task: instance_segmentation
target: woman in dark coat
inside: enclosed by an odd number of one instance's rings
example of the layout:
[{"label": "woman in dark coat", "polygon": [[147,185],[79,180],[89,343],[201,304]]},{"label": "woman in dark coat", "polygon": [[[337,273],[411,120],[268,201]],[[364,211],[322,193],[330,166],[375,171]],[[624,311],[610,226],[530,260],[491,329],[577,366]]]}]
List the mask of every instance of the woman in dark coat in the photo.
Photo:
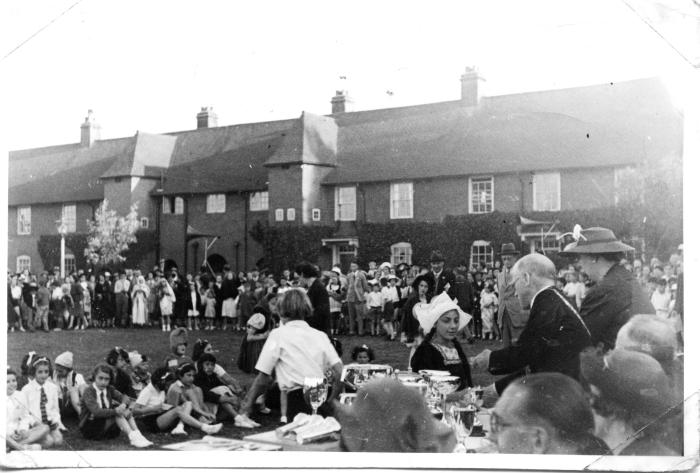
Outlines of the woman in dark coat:
[{"label": "woman in dark coat", "polygon": [[433,284],[433,280],[425,275],[419,275],[413,280],[412,287],[412,291],[409,295],[401,310],[401,333],[402,340],[405,338],[407,344],[411,349],[409,356],[409,370],[412,358],[418,345],[422,342],[422,333],[418,321],[413,312],[414,306],[419,303],[427,303],[431,300],[434,288]]}]

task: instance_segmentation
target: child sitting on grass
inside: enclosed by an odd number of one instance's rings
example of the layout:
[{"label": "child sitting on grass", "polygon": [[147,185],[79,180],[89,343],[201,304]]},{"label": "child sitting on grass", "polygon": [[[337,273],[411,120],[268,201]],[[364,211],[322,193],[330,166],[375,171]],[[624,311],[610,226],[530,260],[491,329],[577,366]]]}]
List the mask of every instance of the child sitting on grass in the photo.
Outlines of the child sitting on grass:
[{"label": "child sitting on grass", "polygon": [[106,358],[107,364],[111,366],[114,371],[114,375],[112,378],[111,383],[117,391],[135,400],[136,395],[133,388],[130,373],[126,370],[129,366],[130,361],[128,352],[122,348],[117,346],[110,350]]},{"label": "child sitting on grass", "polygon": [[177,380],[171,384],[168,390],[166,398],[168,404],[176,407],[184,404],[189,401],[192,406],[192,412],[202,424],[212,424],[215,420],[216,416],[207,407],[204,402],[202,389],[193,384],[196,371],[194,364],[187,362],[179,367],[176,371]]},{"label": "child sitting on grass", "polygon": [[152,375],[149,383],[140,393],[135,403],[133,412],[137,419],[148,432],[162,432],[170,430],[172,435],[186,435],[187,433],[184,429],[184,424],[194,427],[207,434],[216,434],[221,430],[222,424],[209,425],[201,422],[192,417],[192,404],[189,400],[177,406],[165,403],[165,395],[170,380],[174,379],[166,367],[159,367]]},{"label": "child sitting on grass", "polygon": [[198,368],[194,381],[195,385],[202,390],[204,401],[214,405],[213,411],[217,412],[219,406],[234,420],[235,426],[246,428],[255,428],[261,425],[240,415],[237,411],[240,407],[240,399],[232,392],[230,388],[221,381],[214,371],[216,363],[216,359],[212,353],[203,353],[199,358],[197,364]]},{"label": "child sitting on grass", "polygon": [[120,432],[127,434],[130,444],[137,448],[144,448],[154,444],[147,440],[138,429],[130,408],[133,403],[127,396],[119,392],[112,384],[114,373],[109,365],[100,362],[93,371],[93,383],[85,389],[82,400],[79,428],[84,438],[97,441],[117,438]]},{"label": "child sitting on grass", "polygon": [[42,448],[49,448],[53,446],[60,446],[63,442],[63,438],[59,428],[61,424],[60,411],[58,397],[58,387],[51,382],[46,381],[50,379],[51,365],[50,360],[46,357],[42,356],[34,358],[29,369],[29,374],[33,379],[26,384],[22,389],[22,395],[24,396],[28,410],[33,418],[48,426],[50,431],[42,441]]},{"label": "child sitting on grass", "polygon": [[73,368],[73,352],[67,351],[56,357],[54,364],[53,382],[59,387],[59,397],[60,409],[62,418],[80,415],[80,399],[87,385],[82,375],[76,372]]},{"label": "child sitting on grass", "polygon": [[32,417],[27,409],[26,400],[20,391],[17,391],[17,375],[15,371],[8,368],[7,373],[7,398],[6,437],[7,446],[13,450],[40,450],[42,445],[51,430],[48,425],[40,423]]}]

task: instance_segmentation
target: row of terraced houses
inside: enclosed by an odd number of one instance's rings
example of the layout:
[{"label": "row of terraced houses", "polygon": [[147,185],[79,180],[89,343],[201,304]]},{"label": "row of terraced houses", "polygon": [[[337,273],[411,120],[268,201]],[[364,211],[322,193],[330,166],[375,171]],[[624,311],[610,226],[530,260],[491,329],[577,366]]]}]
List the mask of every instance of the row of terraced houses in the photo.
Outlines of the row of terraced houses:
[{"label": "row of terraced houses", "polygon": [[[682,115],[673,107],[663,82],[657,78],[500,96],[481,96],[478,72],[469,68],[461,78],[461,97],[453,101],[367,111],[350,111],[348,94],[341,90],[331,99],[331,113],[323,116],[303,111],[297,119],[219,126],[213,107],[203,107],[196,117],[197,129],[161,134],[137,132],[135,136],[101,140],[96,118],[90,111],[80,129],[80,143],[13,151],[9,155],[9,271],[39,271],[55,264],[57,221],[64,222],[69,233],[66,264],[69,269],[86,265],[77,236],[87,233],[87,221],[104,199],[122,215],[137,202],[142,232],[152,244],[128,263],[148,269],[162,259],[193,272],[207,260],[217,270],[225,263],[240,271],[264,263],[265,247],[250,235],[254,227],[293,229],[318,226],[333,230],[309,244],[317,247],[319,265],[346,264],[365,246],[373,246],[373,233],[359,231],[362,225],[390,223],[439,223],[449,216],[466,216],[499,212],[519,215],[517,234],[522,251],[558,250],[560,233],[570,229],[556,227],[557,212],[615,206],[618,177],[643,162],[679,158],[682,152]],[[484,234],[473,231],[471,240],[456,242],[466,259],[491,261],[497,255],[499,236],[485,227]],[[384,241],[386,258],[396,262],[415,259],[414,242],[397,236],[396,241]],[[527,217],[534,212],[548,212],[552,218],[536,220]]]}]

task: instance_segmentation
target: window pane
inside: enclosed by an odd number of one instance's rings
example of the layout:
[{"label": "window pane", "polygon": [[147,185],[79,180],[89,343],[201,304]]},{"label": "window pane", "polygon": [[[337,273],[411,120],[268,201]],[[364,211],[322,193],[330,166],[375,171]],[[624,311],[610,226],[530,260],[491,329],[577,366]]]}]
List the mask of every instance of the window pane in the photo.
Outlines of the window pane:
[{"label": "window pane", "polygon": [[75,256],[72,254],[66,254],[64,259],[65,265],[65,270],[66,274],[70,274],[71,272],[76,271],[76,263]]},{"label": "window pane", "polygon": [[17,258],[17,272],[19,273],[25,270],[31,270],[31,259],[29,256],[23,255],[18,257]]},{"label": "window pane", "polygon": [[165,214],[169,214],[172,212],[171,208],[171,204],[170,197],[163,196],[162,201],[162,213]]},{"label": "window pane", "polygon": [[478,267],[478,264],[483,261],[487,265],[493,265],[493,250],[489,242],[480,240],[474,242],[471,247],[471,258],[470,262],[472,267]]},{"label": "window pane", "polygon": [[284,210],[282,209],[276,209],[275,214],[275,220],[278,221],[283,221],[284,219]]},{"label": "window pane", "polygon": [[225,213],[225,194],[212,194],[207,196],[207,206],[206,213]]},{"label": "window pane", "polygon": [[337,188],[336,207],[336,219],[343,221],[356,221],[356,187],[341,187]]},{"label": "window pane", "polygon": [[17,214],[17,233],[21,235],[27,235],[31,233],[31,207],[18,207]]},{"label": "window pane", "polygon": [[269,195],[267,191],[262,192],[256,192],[251,194],[250,199],[250,211],[264,211],[268,210],[269,206]]},{"label": "window pane", "polygon": [[533,209],[539,211],[556,211],[560,210],[560,177],[559,173],[541,173],[533,175],[534,195]]},{"label": "window pane", "polygon": [[391,246],[391,261],[392,265],[397,265],[403,263],[411,264],[412,248],[410,243],[398,243]]},{"label": "window pane", "polygon": [[184,213],[184,202],[183,198],[179,197],[175,197],[174,202],[174,214],[180,215]]},{"label": "window pane", "polygon": [[76,205],[64,205],[62,209],[62,222],[65,224],[67,232],[76,232]]},{"label": "window pane", "polygon": [[474,178],[470,179],[471,185],[471,193],[470,202],[471,206],[470,211],[473,213],[485,213],[493,211],[493,177],[487,177],[485,178]]},{"label": "window pane", "polygon": [[291,208],[287,209],[287,220],[290,221],[294,221],[295,219],[295,210],[294,208]]},{"label": "window pane", "polygon": [[413,190],[412,183],[397,183],[391,184],[391,189],[390,193],[391,197],[390,210],[390,218],[413,218]]}]

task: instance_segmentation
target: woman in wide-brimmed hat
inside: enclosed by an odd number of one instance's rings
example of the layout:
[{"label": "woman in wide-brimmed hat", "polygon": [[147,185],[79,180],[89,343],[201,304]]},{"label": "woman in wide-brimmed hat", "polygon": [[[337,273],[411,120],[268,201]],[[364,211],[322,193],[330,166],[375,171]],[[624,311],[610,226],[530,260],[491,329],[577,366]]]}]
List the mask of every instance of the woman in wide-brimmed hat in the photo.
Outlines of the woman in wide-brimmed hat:
[{"label": "woman in wide-brimmed hat", "polygon": [[472,317],[460,309],[457,303],[445,293],[441,294],[433,298],[429,304],[422,303],[415,306],[414,311],[422,329],[427,334],[424,340],[417,348],[411,360],[411,369],[415,372],[426,369],[433,370],[449,371],[451,375],[459,377],[461,381],[458,390],[462,390],[472,384],[471,374],[468,360],[456,338],[458,332],[466,326]]},{"label": "woman in wide-brimmed hat", "polygon": [[634,248],[621,242],[610,229],[595,227],[583,229],[577,224],[572,233],[575,241],[569,244],[558,254],[575,258],[582,271],[586,273],[595,284],[586,295],[581,304],[580,314],[589,330],[593,345],[600,345],[606,350],[613,349],[618,330],[634,315],[641,313],[656,313],[649,299],[633,275],[619,264],[625,253],[634,251]]}]

